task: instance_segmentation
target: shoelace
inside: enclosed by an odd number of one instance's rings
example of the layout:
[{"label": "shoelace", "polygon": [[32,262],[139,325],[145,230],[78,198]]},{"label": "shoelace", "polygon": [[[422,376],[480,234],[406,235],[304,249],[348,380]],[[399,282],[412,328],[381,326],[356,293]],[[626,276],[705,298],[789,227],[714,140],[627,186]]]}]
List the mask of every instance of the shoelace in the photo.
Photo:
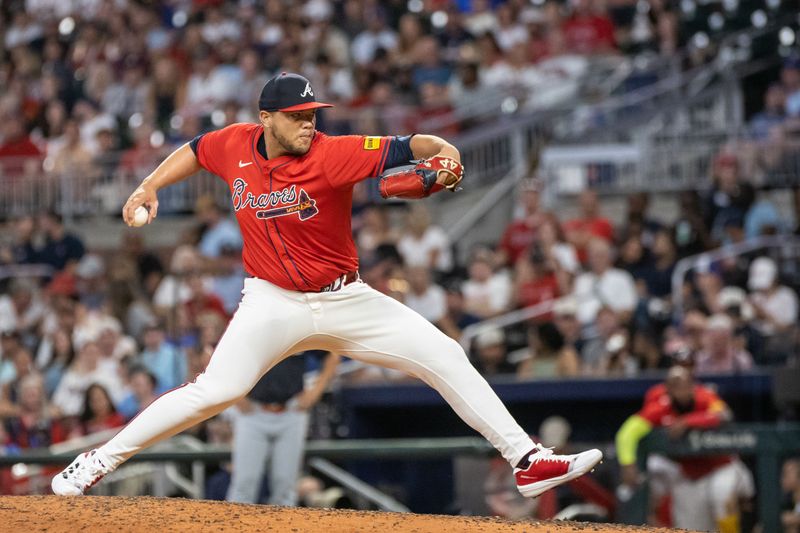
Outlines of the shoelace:
[{"label": "shoelace", "polygon": [[560,456],[556,455],[553,451],[553,447],[546,447],[542,445],[537,443],[536,446],[536,453],[532,453],[530,457],[531,464],[542,462],[550,461],[555,462],[566,462],[566,460]]}]

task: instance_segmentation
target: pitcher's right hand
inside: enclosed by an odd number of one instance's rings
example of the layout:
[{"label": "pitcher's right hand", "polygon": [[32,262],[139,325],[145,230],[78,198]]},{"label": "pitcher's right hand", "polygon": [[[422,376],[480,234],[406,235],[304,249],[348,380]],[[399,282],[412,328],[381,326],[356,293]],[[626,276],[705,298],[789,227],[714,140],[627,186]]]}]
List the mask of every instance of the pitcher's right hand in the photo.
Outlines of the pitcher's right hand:
[{"label": "pitcher's right hand", "polygon": [[122,213],[124,221],[128,226],[133,226],[134,216],[135,210],[140,206],[144,206],[148,209],[149,213],[147,224],[151,223],[157,216],[158,202],[156,191],[154,188],[142,184],[133,192],[126,202],[123,208]]}]

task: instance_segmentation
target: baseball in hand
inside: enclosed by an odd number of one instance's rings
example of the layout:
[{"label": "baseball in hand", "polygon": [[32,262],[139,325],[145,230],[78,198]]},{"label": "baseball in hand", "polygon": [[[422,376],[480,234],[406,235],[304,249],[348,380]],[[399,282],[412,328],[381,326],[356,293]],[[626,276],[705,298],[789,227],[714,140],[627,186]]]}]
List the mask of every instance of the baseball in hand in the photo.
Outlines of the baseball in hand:
[{"label": "baseball in hand", "polygon": [[134,212],[133,220],[132,225],[135,227],[140,227],[146,224],[149,216],[149,211],[143,206],[138,206]]}]

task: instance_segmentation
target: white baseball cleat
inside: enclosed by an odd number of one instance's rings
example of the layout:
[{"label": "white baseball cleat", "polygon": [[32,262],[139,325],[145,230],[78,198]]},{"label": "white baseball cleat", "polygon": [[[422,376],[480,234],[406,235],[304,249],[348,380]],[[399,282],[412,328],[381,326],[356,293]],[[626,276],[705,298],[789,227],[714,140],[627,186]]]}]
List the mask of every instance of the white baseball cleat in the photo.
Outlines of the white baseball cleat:
[{"label": "white baseball cleat", "polygon": [[53,493],[60,496],[77,496],[82,495],[111,471],[110,461],[96,449],[81,454],[66,468],[52,479],[51,486]]},{"label": "white baseball cleat", "polygon": [[602,452],[597,449],[593,449],[573,455],[556,455],[552,450],[538,444],[529,457],[530,464],[526,469],[515,468],[514,473],[519,492],[525,497],[536,497],[554,487],[583,475],[592,470],[602,459]]}]

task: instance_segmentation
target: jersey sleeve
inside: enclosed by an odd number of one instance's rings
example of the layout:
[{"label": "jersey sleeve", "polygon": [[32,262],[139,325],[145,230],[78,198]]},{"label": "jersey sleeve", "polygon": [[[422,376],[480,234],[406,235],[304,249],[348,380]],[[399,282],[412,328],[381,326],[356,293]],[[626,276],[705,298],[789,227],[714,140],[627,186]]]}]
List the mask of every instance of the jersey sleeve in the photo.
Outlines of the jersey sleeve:
[{"label": "jersey sleeve", "polygon": [[665,409],[659,398],[655,398],[651,401],[647,402],[637,414],[642,419],[648,422],[653,427],[659,427],[663,426],[662,420],[665,414]]},{"label": "jersey sleeve", "polygon": [[231,138],[233,134],[240,125],[234,124],[218,130],[199,135],[190,141],[189,144],[196,156],[200,165],[205,169],[212,173],[225,179],[225,162],[227,150],[226,145]]},{"label": "jersey sleeve", "polygon": [[410,137],[398,137],[358,136],[352,135],[329,137],[326,144],[325,158],[323,164],[324,171],[331,185],[336,188],[350,186],[362,180],[380,175],[385,169],[408,163],[413,156],[410,147]]}]

